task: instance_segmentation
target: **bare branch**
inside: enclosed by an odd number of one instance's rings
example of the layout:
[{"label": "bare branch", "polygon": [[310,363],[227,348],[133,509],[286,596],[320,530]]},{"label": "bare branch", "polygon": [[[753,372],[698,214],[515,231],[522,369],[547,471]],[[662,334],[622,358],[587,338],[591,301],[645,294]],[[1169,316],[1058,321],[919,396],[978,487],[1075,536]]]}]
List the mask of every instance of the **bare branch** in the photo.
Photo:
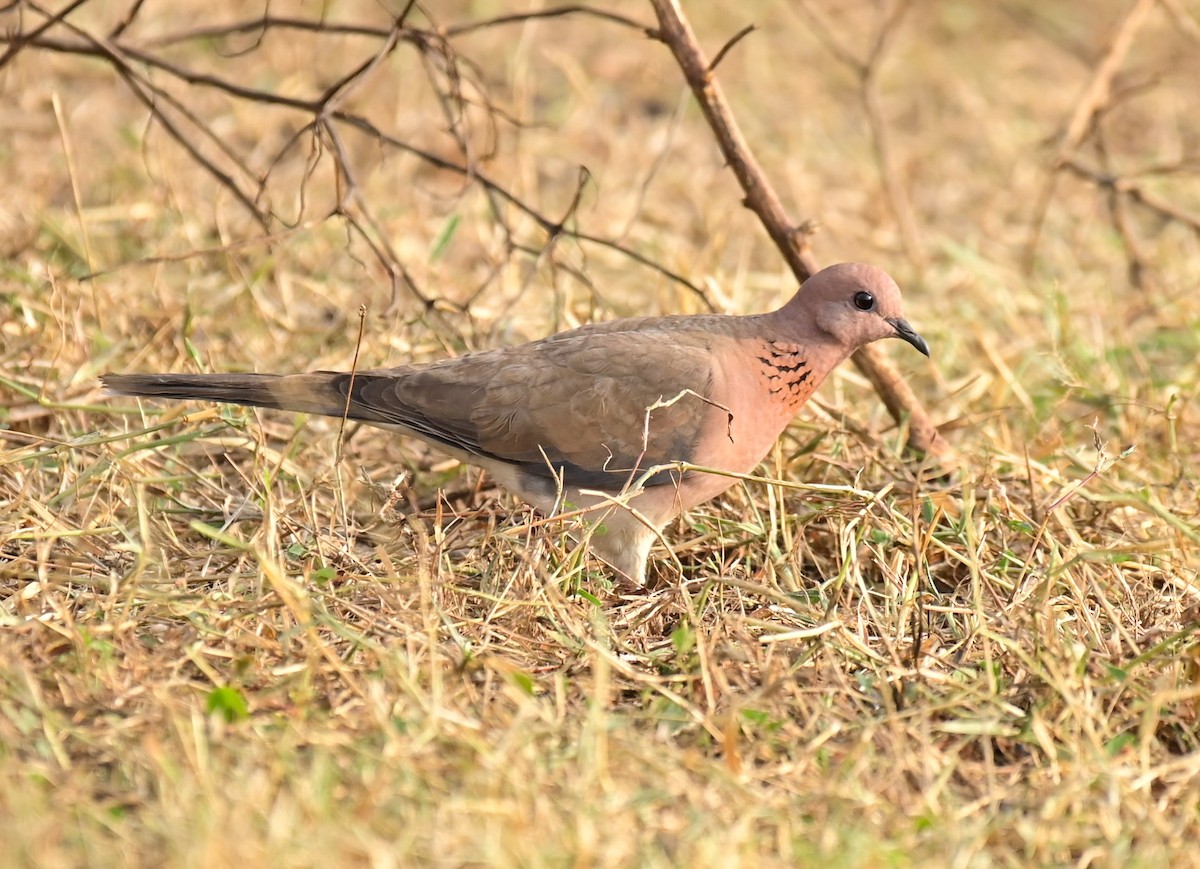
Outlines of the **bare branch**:
[{"label": "bare branch", "polygon": [[1080,144],[1097,116],[1109,102],[1113,81],[1133,44],[1135,38],[1157,0],[1134,0],[1133,5],[1112,36],[1105,54],[1092,70],[1092,74],[1063,131],[1041,192],[1036,201],[1025,257],[1025,271],[1032,271],[1043,224],[1055,194],[1059,173],[1072,153]]},{"label": "bare branch", "polygon": [[[87,0],[79,1],[52,15],[33,3],[27,4],[47,20],[27,32],[0,33],[0,45],[7,44],[6,59],[26,47],[96,58],[110,65],[155,121],[199,165],[251,213],[265,232],[273,218],[288,226],[303,222],[304,189],[300,190],[302,212],[293,219],[284,218],[262,205],[273,169],[309,131],[315,132],[314,143],[326,142],[328,150],[315,149],[304,176],[308,180],[323,154],[331,156],[345,189],[334,212],[346,219],[348,229],[363,239],[392,279],[393,293],[404,284],[427,310],[432,301],[417,289],[409,273],[384,244],[381,228],[360,196],[347,151],[338,145],[338,124],[355,128],[389,147],[402,150],[435,167],[461,175],[468,185],[477,185],[489,199],[494,217],[507,236],[506,251],[541,258],[556,235],[610,250],[685,286],[710,310],[716,309],[702,287],[620,242],[551,219],[479,170],[476,138],[458,124],[473,101],[463,92],[463,65],[477,81],[471,87],[482,92],[482,73],[453,50],[447,38],[493,27],[578,13],[645,32],[647,28],[631,19],[587,6],[573,5],[445,27],[424,30],[405,23],[417,4],[411,2],[389,27],[365,27],[291,18],[263,17],[214,28],[203,28],[139,43],[125,38],[142,7],[137,0],[110,36],[99,36],[64,19]],[[243,33],[261,34],[271,29],[290,29],[318,34],[337,33],[377,37],[382,43],[366,58],[320,94],[309,97],[292,97],[248,86],[240,81],[195,70],[155,53],[152,47]],[[384,133],[370,119],[341,110],[349,91],[371,76],[400,43],[417,49],[430,71],[433,91],[446,110],[449,130],[459,143],[463,163],[447,160]],[[251,170],[237,150],[173,93],[138,70],[139,65],[166,75],[169,79],[191,86],[211,89],[235,100],[297,112],[307,117],[261,174]],[[532,219],[547,236],[538,247],[515,241],[500,205],[508,204]],[[205,153],[188,125],[254,185],[254,193]],[[489,116],[520,124],[486,100],[482,105]],[[56,25],[70,36],[49,33]]]},{"label": "bare branch", "polygon": [[570,15],[583,15],[638,30],[648,34],[650,30],[647,26],[631,18],[603,9],[582,4],[575,4],[530,12],[504,15],[489,19],[446,28],[446,37],[454,37],[464,35],[483,29],[510,24],[527,22],[531,20],[555,18]]},{"label": "bare branch", "polygon": [[[1152,164],[1140,170],[1117,168],[1106,139],[1106,120],[1121,103],[1157,85],[1161,76],[1151,74],[1118,89],[1115,81],[1152,9],[1159,4],[1186,38],[1197,39],[1196,21],[1174,0],[1135,0],[1109,39],[1107,48],[1092,68],[1086,87],[1063,127],[1035,207],[1025,254],[1025,269],[1032,270],[1042,227],[1054,199],[1061,176],[1065,172],[1101,188],[1112,224],[1125,250],[1130,283],[1138,289],[1147,290],[1147,257],[1129,207],[1135,206],[1161,220],[1177,223],[1200,235],[1200,217],[1142,188],[1132,178],[1191,171],[1196,165],[1196,158],[1182,158],[1168,164]],[[1095,160],[1085,160],[1081,155],[1085,148],[1093,152]]]},{"label": "bare branch", "polygon": [[9,45],[4,54],[0,56],[0,69],[4,68],[25,46],[34,42],[45,33],[89,0],[75,0],[62,9],[52,14],[38,8],[33,4],[28,4],[46,17],[46,21],[26,34],[20,33],[8,40]]},{"label": "bare branch", "polygon": [[1157,0],[1135,0],[1134,4],[1116,31],[1104,56],[1096,66],[1080,100],[1076,105],[1059,142],[1056,160],[1060,161],[1081,142],[1095,115],[1107,104],[1114,79],[1133,44],[1135,38]]},{"label": "bare branch", "polygon": [[722,46],[708,66],[706,70],[706,75],[712,75],[725,57],[734,46],[744,38],[756,30],[756,25],[750,23],[728,40],[724,46]]},{"label": "bare branch", "polygon": [[[720,89],[710,73],[711,64],[707,62],[677,0],[651,0],[659,20],[659,37],[671,50],[714,133],[723,154],[745,193],[745,203],[757,215],[800,283],[816,272],[816,263],[808,245],[807,234],[788,218],[778,197],[752,154]],[[907,417],[909,424],[909,446],[923,454],[944,453],[948,448],[927,413],[895,369],[878,350],[866,346],[854,355],[855,364],[870,380],[897,423]]]},{"label": "bare branch", "polygon": [[[271,30],[288,30],[317,33],[385,38],[397,27],[381,27],[284,16],[267,15],[228,24],[199,27],[158,37],[144,42],[148,48],[165,47],[191,41],[204,41],[251,33],[262,35]],[[648,33],[649,28],[633,19],[602,9],[585,5],[569,5],[524,13],[511,14],[440,28],[442,37],[449,39],[496,27],[575,15],[593,18]],[[398,26],[403,23],[408,15],[400,15],[397,21]],[[414,30],[408,36],[418,38],[419,31]]]},{"label": "bare branch", "polygon": [[860,95],[870,131],[877,166],[888,206],[897,225],[906,254],[918,273],[925,273],[927,261],[914,210],[895,158],[891,134],[879,89],[880,72],[888,50],[910,6],[909,0],[894,0],[890,2],[873,36],[867,57],[861,60],[843,43],[807,0],[797,0],[796,7],[833,57],[849,67],[859,80]]},{"label": "bare branch", "polygon": [[144,7],[146,0],[136,0],[123,18],[109,34],[109,40],[118,39],[134,22]]},{"label": "bare branch", "polygon": [[1068,157],[1063,166],[1077,176],[1094,183],[1101,187],[1127,197],[1132,201],[1158,217],[1184,225],[1200,236],[1200,216],[1164,200],[1125,177],[1111,175],[1088,166],[1076,157]]},{"label": "bare branch", "polygon": [[910,5],[906,0],[892,3],[890,14],[886,15],[880,25],[862,77],[862,97],[875,146],[876,156],[890,207],[898,226],[906,253],[918,272],[923,274],[927,267],[927,259],[917,226],[916,216],[894,155],[890,128],[885,119],[885,113],[878,85],[880,70],[888,48]]},{"label": "bare branch", "polygon": [[714,133],[723,156],[738,180],[745,194],[745,204],[757,215],[793,272],[801,282],[817,270],[805,234],[790,222],[780,201],[754,157],[718,84],[709,74],[710,65],[703,56],[697,40],[676,0],[651,0],[659,19],[659,38],[671,50]]},{"label": "bare branch", "polygon": [[1160,0],[1161,4],[1176,25],[1177,29],[1195,43],[1200,44],[1200,21],[1177,0]]},{"label": "bare branch", "polygon": [[368,120],[360,116],[336,110],[332,117],[359,129],[392,147],[418,157],[434,167],[469,177],[535,221],[548,235],[558,233],[617,252],[687,288],[711,310],[715,308],[704,289],[682,276],[638,252],[619,243],[590,233],[566,228],[548,218],[485,174],[471,171],[466,167],[444,159],[437,155],[384,133]]},{"label": "bare branch", "polygon": [[[1126,200],[1114,184],[1108,187],[1106,197],[1111,219],[1126,251],[1128,277],[1132,285],[1140,290],[1147,290],[1147,259],[1133,227]],[[1102,126],[1098,126],[1095,138],[1096,149],[1106,173],[1110,173],[1112,169],[1111,157]]]}]

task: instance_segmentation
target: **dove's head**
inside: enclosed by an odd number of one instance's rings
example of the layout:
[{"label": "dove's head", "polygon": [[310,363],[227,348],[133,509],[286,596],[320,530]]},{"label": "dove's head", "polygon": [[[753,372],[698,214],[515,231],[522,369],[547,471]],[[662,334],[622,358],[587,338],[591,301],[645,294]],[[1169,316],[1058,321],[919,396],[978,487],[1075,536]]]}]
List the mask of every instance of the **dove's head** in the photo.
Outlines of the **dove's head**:
[{"label": "dove's head", "polygon": [[903,317],[900,291],[894,280],[884,271],[871,265],[855,263],[843,263],[828,267],[814,274],[783,310],[807,321],[809,328],[815,328],[827,341],[830,337],[848,353],[868,343],[885,338],[900,338],[928,357],[928,346]]}]

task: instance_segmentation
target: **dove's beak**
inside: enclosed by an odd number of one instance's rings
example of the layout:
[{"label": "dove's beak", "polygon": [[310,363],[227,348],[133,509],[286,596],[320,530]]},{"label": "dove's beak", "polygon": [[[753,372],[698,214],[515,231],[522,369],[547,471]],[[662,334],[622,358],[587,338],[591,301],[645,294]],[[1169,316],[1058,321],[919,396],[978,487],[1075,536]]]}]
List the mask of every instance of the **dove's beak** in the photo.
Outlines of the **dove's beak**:
[{"label": "dove's beak", "polygon": [[907,321],[901,318],[890,318],[886,321],[895,329],[895,336],[905,341],[910,344],[925,356],[930,357],[930,352],[928,346],[924,339],[909,325]]}]

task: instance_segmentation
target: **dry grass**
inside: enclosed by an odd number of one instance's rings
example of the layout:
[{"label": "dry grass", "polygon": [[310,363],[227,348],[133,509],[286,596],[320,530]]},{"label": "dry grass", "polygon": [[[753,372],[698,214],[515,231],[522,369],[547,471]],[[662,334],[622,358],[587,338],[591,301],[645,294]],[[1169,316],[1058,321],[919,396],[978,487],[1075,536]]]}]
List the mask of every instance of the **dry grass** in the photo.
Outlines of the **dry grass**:
[{"label": "dry grass", "polygon": [[[699,308],[694,295],[624,257],[566,239],[542,257],[508,256],[479,189],[359,138],[352,143],[362,192],[432,309],[392,290],[363,242],[324,214],[336,190],[325,171],[298,198],[308,143],[289,154],[270,188],[273,206],[303,219],[267,243],[241,208],[170,142],[101,63],[28,48],[0,73],[0,165],[7,183],[0,207],[0,861],[7,865],[460,864],[529,865],[1195,865],[1200,781],[1197,445],[1200,441],[1200,252],[1189,228],[1131,210],[1149,281],[1135,291],[1103,189],[1064,175],[1049,208],[1032,272],[1022,273],[1033,208],[1058,136],[1125,2],[1091,3],[1088,20],[1035,3],[937,3],[908,14],[880,74],[880,96],[928,265],[916,270],[882,191],[852,71],[834,61],[792,4],[780,0],[695,18],[710,51],[749,20],[762,27],[722,62],[721,79],[765,166],[796,214],[824,222],[814,247],[823,262],[859,258],[889,267],[906,288],[910,317],[934,347],[935,367],[897,354],[960,456],[952,474],[932,477],[898,456],[904,439],[854,372],[842,370],[786,435],[764,474],[836,487],[815,492],[748,483],[670,529],[680,566],[661,558],[661,589],[625,599],[520,506],[421,447],[368,430],[349,430],[338,461],[336,422],[218,408],[140,406],[99,396],[97,372],[196,368],[292,370],[350,364],[361,305],[369,306],[360,364],[378,366],[531,338],[590,318]],[[494,100],[530,127],[474,123],[473,135],[496,146],[487,170],[551,215],[565,214],[584,164],[593,175],[574,221],[683,273],[731,311],[764,310],[792,289],[691,108],[673,121],[684,90],[664,48],[617,27],[570,17],[462,36],[455,47],[480,63]],[[1110,160],[1123,169],[1186,163],[1138,181],[1182,208],[1198,211],[1197,45],[1164,11],[1152,11],[1117,82],[1125,100],[1104,121]],[[311,94],[370,51],[368,41],[322,37],[229,44],[198,42],[176,48],[177,61],[285,94]],[[401,51],[351,101],[399,136],[454,156],[416,53]],[[261,161],[284,143],[296,118],[183,88],[190,105]],[[139,38],[246,13],[190,2],[147,11]],[[874,5],[822,4],[853,46],[868,44]],[[89,2],[77,20],[102,33],[124,6]],[[332,6],[331,19],[387,22],[366,2]],[[441,10],[445,23],[504,11],[487,2]],[[521,241],[543,243],[533,224],[510,215]],[[648,8],[625,2],[622,12],[649,22]]]}]

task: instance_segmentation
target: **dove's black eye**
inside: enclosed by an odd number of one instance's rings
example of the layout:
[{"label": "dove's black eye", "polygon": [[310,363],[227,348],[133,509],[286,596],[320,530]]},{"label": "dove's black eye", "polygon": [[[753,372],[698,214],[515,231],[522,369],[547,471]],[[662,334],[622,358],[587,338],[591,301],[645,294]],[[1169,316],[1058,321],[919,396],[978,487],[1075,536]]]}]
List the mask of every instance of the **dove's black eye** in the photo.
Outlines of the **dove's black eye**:
[{"label": "dove's black eye", "polygon": [[875,298],[871,293],[864,291],[859,291],[853,298],[854,305],[861,311],[869,311],[875,308]]}]

